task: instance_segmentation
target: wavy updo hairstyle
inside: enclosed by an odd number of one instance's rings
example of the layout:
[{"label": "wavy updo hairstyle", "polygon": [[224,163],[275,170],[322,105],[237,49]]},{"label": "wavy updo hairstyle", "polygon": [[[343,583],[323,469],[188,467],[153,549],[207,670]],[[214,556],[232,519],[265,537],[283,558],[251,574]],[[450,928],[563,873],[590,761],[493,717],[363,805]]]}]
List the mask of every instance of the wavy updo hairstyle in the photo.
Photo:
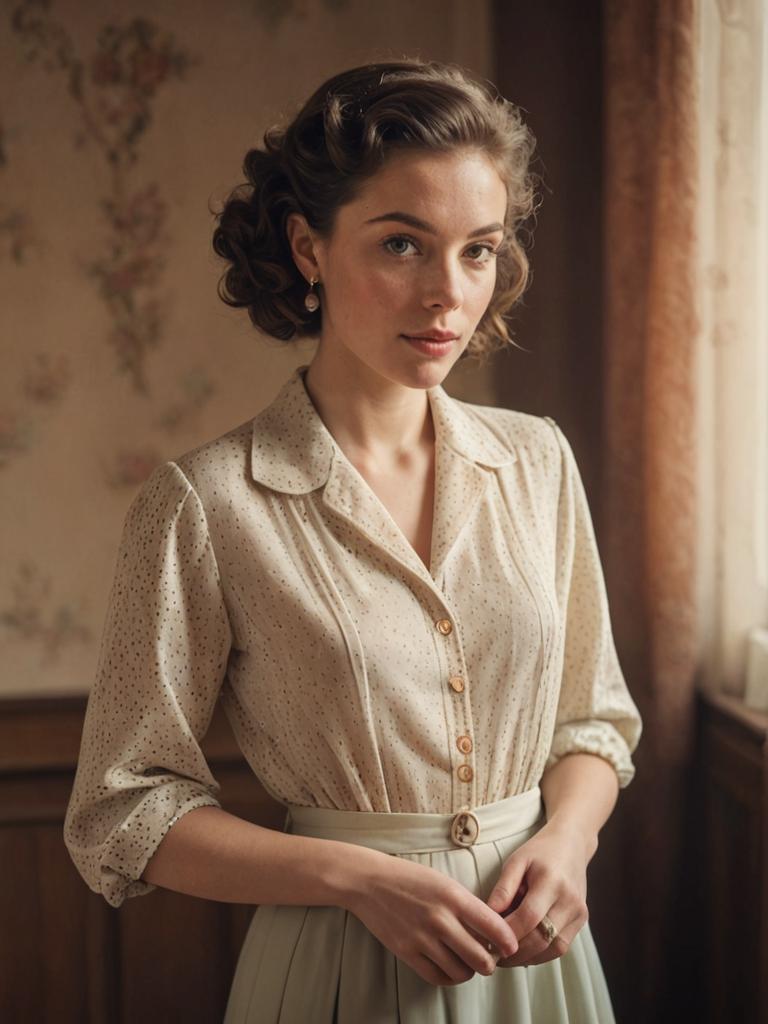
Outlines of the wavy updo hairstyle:
[{"label": "wavy updo hairstyle", "polygon": [[462,357],[483,360],[492,352],[513,343],[507,315],[528,286],[530,269],[522,238],[526,221],[537,210],[536,174],[529,169],[536,141],[514,104],[467,76],[459,66],[416,58],[368,64],[339,73],[318,88],[288,125],[272,125],[263,135],[264,148],[250,148],[242,165],[247,181],[233,190],[216,213],[212,248],[229,263],[218,284],[218,296],[230,306],[246,308],[256,328],[280,340],[320,335],[323,303],[312,313],[304,307],[308,284],[295,264],[285,226],[290,213],[301,213],[320,238],[331,238],[338,208],[356,198],[367,180],[397,151],[455,152],[469,149],[484,151],[507,186],[507,205],[504,236],[497,260],[497,279],[492,299]]}]

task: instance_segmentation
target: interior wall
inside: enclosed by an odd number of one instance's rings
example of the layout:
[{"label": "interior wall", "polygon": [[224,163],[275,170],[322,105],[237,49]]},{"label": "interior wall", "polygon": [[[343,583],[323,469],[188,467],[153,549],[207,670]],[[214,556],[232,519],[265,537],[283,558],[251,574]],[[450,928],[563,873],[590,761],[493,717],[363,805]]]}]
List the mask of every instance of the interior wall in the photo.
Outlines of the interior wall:
[{"label": "interior wall", "polygon": [[599,442],[601,433],[602,355],[602,38],[600,0],[574,4],[564,0],[552,0],[547,4],[513,3],[497,0],[493,7],[495,80],[503,95],[523,108],[523,116],[536,136],[538,156],[534,169],[544,177],[529,257],[534,278],[512,320],[516,342],[528,350],[508,349],[498,361],[495,378],[498,404],[540,415],[550,415],[559,423],[574,447],[599,533]]},{"label": "interior wall", "polygon": [[[409,56],[457,61],[481,76],[489,73],[488,3],[396,0],[381,6],[358,0],[235,0],[231,3],[117,0],[88,5],[76,0],[24,0],[3,5],[0,15],[0,338],[3,360],[0,391],[0,695],[85,694],[90,688],[122,523],[131,500],[153,467],[249,419],[270,400],[295,366],[312,358],[315,342],[287,345],[256,334],[245,311],[228,309],[215,294],[221,267],[209,245],[214,224],[210,209],[241,179],[242,156],[283,113],[290,115],[321,82],[339,71],[368,61]],[[450,374],[445,386],[460,398],[493,401],[486,374],[463,366]]]}]

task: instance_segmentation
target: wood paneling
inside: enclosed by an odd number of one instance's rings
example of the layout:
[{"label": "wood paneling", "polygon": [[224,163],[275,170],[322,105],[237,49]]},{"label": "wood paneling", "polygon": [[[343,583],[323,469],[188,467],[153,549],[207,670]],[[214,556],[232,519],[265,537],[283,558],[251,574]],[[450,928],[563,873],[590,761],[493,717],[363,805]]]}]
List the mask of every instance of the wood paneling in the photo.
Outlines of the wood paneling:
[{"label": "wood paneling", "polygon": [[700,894],[705,923],[702,983],[706,990],[707,1024],[768,1022],[768,717],[745,709],[739,701],[727,696],[701,697],[701,745],[700,768],[704,796],[703,845],[703,885]]},{"label": "wood paneling", "polygon": [[[85,700],[79,697],[0,702],[0,876],[7,882],[0,891],[0,1021],[55,1021],[59,1024],[132,1024],[140,1021],[183,1020],[187,1023],[220,1021],[253,907],[201,900],[159,888],[146,896],[130,898],[117,910],[86,888],[63,845],[62,826],[76,765]],[[689,816],[693,823],[691,874],[679,884],[697,888],[693,920],[681,920],[681,942],[693,943],[702,962],[701,993],[692,994],[691,1004],[707,1008],[693,1017],[708,1024],[768,1022],[768,718],[748,711],[730,697],[699,698],[699,739],[696,770],[702,813]],[[264,792],[241,756],[223,713],[218,708],[202,746],[228,811],[267,827],[282,828],[285,811]],[[658,954],[673,959],[668,950]]]},{"label": "wood paneling", "polygon": [[[159,888],[144,896],[129,898],[118,910],[90,891],[76,870],[63,843],[63,822],[77,761],[85,702],[82,697],[0,701],[0,875],[7,883],[0,892],[0,1020],[10,1022],[55,1021],[59,1024],[124,1024],[151,1021],[215,1022],[222,1018],[236,962],[254,907],[198,899]],[[223,714],[218,707],[202,746],[215,778],[222,784],[221,801],[228,811],[266,827],[282,828],[286,812],[266,794],[243,759]]]}]

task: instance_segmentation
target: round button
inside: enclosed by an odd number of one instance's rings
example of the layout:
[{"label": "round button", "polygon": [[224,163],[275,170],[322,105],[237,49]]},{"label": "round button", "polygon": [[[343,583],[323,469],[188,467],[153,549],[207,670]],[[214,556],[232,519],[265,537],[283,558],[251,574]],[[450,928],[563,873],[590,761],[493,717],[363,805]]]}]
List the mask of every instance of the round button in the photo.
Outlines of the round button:
[{"label": "round button", "polygon": [[460,676],[451,676],[449,679],[449,684],[454,691],[458,693],[463,692],[465,686],[463,678]]},{"label": "round button", "polygon": [[470,846],[474,844],[478,837],[480,829],[478,820],[474,814],[468,810],[462,810],[455,815],[451,824],[451,837],[453,842],[459,846]]},{"label": "round button", "polygon": [[473,776],[473,770],[470,764],[463,764],[458,767],[457,772],[459,779],[464,782],[468,782],[472,780]]},{"label": "round button", "polygon": [[436,627],[441,634],[446,635],[450,634],[452,630],[452,624],[450,620],[445,618],[443,618],[436,621]]},{"label": "round button", "polygon": [[463,753],[467,754],[471,752],[473,747],[472,741],[469,736],[464,735],[457,738],[457,748]]}]

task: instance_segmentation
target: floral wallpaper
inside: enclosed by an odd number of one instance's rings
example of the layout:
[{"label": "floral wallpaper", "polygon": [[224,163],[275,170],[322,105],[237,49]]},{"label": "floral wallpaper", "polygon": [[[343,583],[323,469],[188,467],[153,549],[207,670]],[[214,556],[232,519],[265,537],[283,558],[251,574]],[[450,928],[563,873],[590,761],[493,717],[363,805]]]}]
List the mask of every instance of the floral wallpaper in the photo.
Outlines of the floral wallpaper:
[{"label": "floral wallpaper", "polygon": [[[222,8],[170,2],[85,5],[74,0],[0,0],[0,341],[3,357],[0,393],[0,697],[89,691],[123,520],[134,494],[156,465],[248,419],[268,402],[295,365],[312,359],[313,342],[287,346],[256,334],[244,312],[227,309],[215,294],[221,269],[211,249],[212,209],[241,178],[241,158],[269,124],[295,109],[318,83],[342,68],[370,60],[414,54],[468,63],[485,45],[467,46],[471,4],[393,2],[381,9],[360,0],[236,0]],[[466,397],[492,401],[480,377],[449,389]]]},{"label": "floral wallpaper", "polygon": [[127,375],[134,389],[147,392],[146,354],[160,343],[167,313],[162,296],[164,257],[171,241],[166,232],[167,207],[157,181],[141,182],[139,156],[152,126],[154,104],[160,90],[183,78],[199,59],[178,47],[172,34],[140,16],[123,23],[104,23],[89,53],[80,53],[67,26],[58,19],[50,0],[25,0],[12,11],[11,26],[26,62],[35,62],[47,76],[61,78],[74,108],[73,126],[75,147],[94,150],[105,165],[108,192],[97,200],[105,223],[103,251],[82,258],[81,266],[108,311],[111,326],[107,338],[114,352],[118,371]]}]

